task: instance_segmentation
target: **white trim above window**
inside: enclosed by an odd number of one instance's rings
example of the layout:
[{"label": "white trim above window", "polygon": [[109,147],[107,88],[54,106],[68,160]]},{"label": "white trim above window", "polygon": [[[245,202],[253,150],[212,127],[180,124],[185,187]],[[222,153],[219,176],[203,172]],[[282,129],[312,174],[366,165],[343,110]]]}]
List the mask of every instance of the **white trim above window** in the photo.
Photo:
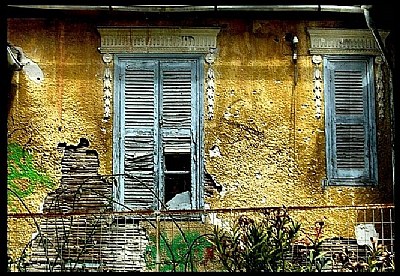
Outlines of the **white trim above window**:
[{"label": "white trim above window", "polygon": [[164,27],[112,27],[109,26],[97,28],[101,36],[101,45],[98,50],[102,53],[176,53],[208,53],[211,49],[216,48],[217,43],[216,38],[220,30],[218,27],[196,28]]},{"label": "white trim above window", "polygon": [[[307,30],[310,36],[311,44],[309,50],[311,55],[326,55],[331,54],[348,55],[380,55],[379,48],[371,31],[367,29],[355,29],[309,28]],[[390,33],[386,31],[380,31],[383,42]]]}]

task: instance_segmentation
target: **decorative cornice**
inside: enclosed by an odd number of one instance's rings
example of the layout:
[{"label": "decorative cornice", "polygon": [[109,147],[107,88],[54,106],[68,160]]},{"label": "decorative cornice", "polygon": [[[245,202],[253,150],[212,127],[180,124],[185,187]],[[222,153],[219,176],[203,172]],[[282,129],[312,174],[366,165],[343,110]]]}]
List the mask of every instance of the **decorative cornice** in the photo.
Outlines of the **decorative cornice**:
[{"label": "decorative cornice", "polygon": [[[371,31],[367,29],[343,29],[321,28],[308,28],[307,30],[310,36],[311,46],[309,49],[311,55],[342,54],[340,55],[349,54],[379,55],[380,53],[378,46]],[[389,33],[385,31],[379,31],[380,35],[384,41]]]},{"label": "decorative cornice", "polygon": [[169,27],[97,27],[101,37],[101,45],[98,50],[102,53],[107,53],[111,54],[116,53],[208,53],[211,48],[216,48],[216,38],[221,28],[214,27],[206,28],[191,28]]}]

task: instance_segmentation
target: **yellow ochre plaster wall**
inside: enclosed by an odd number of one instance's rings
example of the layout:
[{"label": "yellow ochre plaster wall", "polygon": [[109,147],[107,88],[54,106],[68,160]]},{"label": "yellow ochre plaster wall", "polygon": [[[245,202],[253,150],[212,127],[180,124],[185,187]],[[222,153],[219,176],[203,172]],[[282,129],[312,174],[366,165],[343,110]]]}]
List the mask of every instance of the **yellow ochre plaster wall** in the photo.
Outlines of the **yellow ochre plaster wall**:
[{"label": "yellow ochre plaster wall", "polygon": [[[77,145],[82,137],[88,139],[91,147],[98,152],[100,159],[100,166],[99,173],[105,174],[112,172],[112,121],[103,122],[103,63],[97,48],[100,42],[94,26],[82,24],[77,25],[39,19],[17,19],[8,21],[8,29],[7,38],[10,43],[23,49],[26,56],[38,64],[44,73],[44,79],[39,85],[32,81],[22,72],[15,72],[12,83],[12,98],[9,109],[8,120],[8,143],[15,142],[28,149],[32,154],[35,167],[40,171],[52,178],[57,187],[61,177],[61,160],[62,156],[57,147],[59,143],[66,143],[70,145]],[[17,247],[22,248],[31,238],[36,229],[31,221],[20,219],[9,221],[9,229],[22,229],[26,227],[32,229],[26,233],[20,231],[10,232],[14,237],[10,237],[10,248]],[[41,188],[23,199],[30,212],[37,213],[48,191]],[[18,212],[28,212],[21,202],[17,201],[11,203],[13,208],[17,207]]]},{"label": "yellow ochre plaster wall", "polygon": [[104,173],[111,170],[111,142],[112,134],[111,130],[112,122],[103,122],[103,115],[103,64],[100,55],[97,50],[98,44],[98,35],[93,26],[68,24],[55,21],[21,19],[8,21],[8,41],[15,45],[23,48],[27,56],[37,63],[44,73],[44,80],[39,84],[32,82],[21,71],[14,74],[15,94],[9,114],[9,131],[20,128],[31,134],[15,131],[9,140],[14,140],[23,143],[30,135],[32,139],[29,146],[36,154],[47,156],[38,164],[53,174],[57,171],[54,167],[54,163],[59,164],[58,156],[54,159],[58,143],[78,144],[80,137],[86,137],[89,141],[91,146],[97,150],[100,156],[108,159],[102,159],[100,172]]},{"label": "yellow ochre plaster wall", "polygon": [[[313,88],[313,65],[308,50],[310,41],[305,30],[309,27],[335,27],[334,22],[323,23],[298,21],[256,21],[235,19],[216,22],[222,27],[217,39],[218,49],[214,65],[216,85],[214,119],[204,118],[205,168],[223,188],[221,193],[216,192],[205,202],[212,208],[258,207],[269,206],[299,206],[354,205],[373,203],[392,203],[390,167],[379,174],[379,187],[322,187],[322,181],[325,177],[325,155],[324,112],[319,120],[315,118],[315,106]],[[23,72],[14,72],[8,120],[9,143],[16,142],[26,147],[32,154],[37,167],[58,182],[60,178],[61,153],[57,149],[57,143],[78,144],[80,138],[88,139],[90,148],[98,152],[100,163],[100,174],[112,174],[112,118],[108,121],[103,121],[103,83],[104,65],[101,55],[97,49],[100,45],[100,37],[96,29],[97,23],[67,22],[55,19],[8,19],[8,41],[24,50],[27,56],[38,64],[44,73],[44,81],[39,84],[30,81]],[[290,43],[284,39],[285,33],[293,33],[299,37],[297,69],[298,73],[297,85],[294,82],[294,65],[292,61]],[[33,212],[37,212],[48,190],[40,190],[24,200]],[[13,246],[29,241],[30,235],[15,237]],[[221,156],[210,157],[209,150],[217,145]],[[319,220],[323,214],[316,213],[302,219],[313,221]],[[348,219],[332,213],[330,220]],[[20,219],[18,227],[34,227],[28,223],[23,226]],[[26,212],[25,207],[19,205],[18,212]],[[176,21],[162,24],[179,26]],[[379,160],[389,158],[379,156]]]},{"label": "yellow ochre plaster wall", "polygon": [[[284,22],[273,21],[262,24],[254,24],[252,29],[235,25],[236,29],[223,29],[218,38],[218,54],[215,66],[216,75],[215,118],[211,121],[206,121],[205,134],[206,155],[212,146],[218,146],[221,157],[206,157],[206,168],[225,189],[213,198],[211,204],[212,208],[227,207],[260,206],[299,206],[351,205],[391,202],[391,194],[383,191],[390,191],[390,178],[381,175],[382,182],[379,188],[332,187],[323,189],[321,181],[325,178],[325,144],[323,106],[321,119],[316,119],[315,97],[313,91],[313,65],[308,51],[309,45],[306,28],[311,26],[303,22],[293,25],[288,25]],[[284,34],[290,32],[299,37],[298,77],[297,84],[294,84],[294,66],[292,62],[290,45],[284,38]]]}]

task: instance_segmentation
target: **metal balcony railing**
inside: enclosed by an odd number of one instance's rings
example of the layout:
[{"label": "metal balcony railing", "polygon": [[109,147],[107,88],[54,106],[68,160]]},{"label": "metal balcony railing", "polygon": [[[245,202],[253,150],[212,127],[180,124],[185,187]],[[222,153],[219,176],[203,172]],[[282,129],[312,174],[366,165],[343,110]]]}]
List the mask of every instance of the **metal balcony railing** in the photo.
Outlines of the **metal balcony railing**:
[{"label": "metal balcony railing", "polygon": [[[216,225],[227,228],[240,217],[256,218],[284,207],[262,207],[256,208],[221,209],[207,210],[155,211],[150,210],[122,212],[110,212],[28,213],[8,214],[8,240],[9,270],[33,272],[92,271],[224,271],[224,267],[219,260],[210,239]],[[394,238],[395,226],[393,205],[367,205],[359,206],[285,207],[289,216],[301,224],[298,238],[293,242],[291,252],[284,257],[299,266],[306,266],[309,261],[308,254],[316,238],[321,241],[320,250],[326,253],[325,258],[331,261],[324,266],[324,271],[346,271],[342,258],[347,256],[349,263],[366,262],[369,256],[368,245],[371,245],[371,237],[390,254],[394,255]],[[319,220],[309,220],[317,216]]]}]

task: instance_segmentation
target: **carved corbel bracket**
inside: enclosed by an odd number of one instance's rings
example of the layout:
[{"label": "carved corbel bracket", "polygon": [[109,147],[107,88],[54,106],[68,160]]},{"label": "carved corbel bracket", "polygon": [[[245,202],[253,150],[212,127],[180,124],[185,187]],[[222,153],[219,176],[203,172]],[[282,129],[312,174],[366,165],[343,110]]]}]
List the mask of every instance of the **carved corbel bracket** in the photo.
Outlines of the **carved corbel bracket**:
[{"label": "carved corbel bracket", "polygon": [[382,57],[380,56],[376,56],[375,58],[376,70],[375,69],[376,92],[378,104],[378,115],[379,119],[383,119],[384,117],[384,93],[385,87],[384,89],[383,71],[382,67],[384,63]]},{"label": "carved corbel bracket", "polygon": [[111,66],[113,58],[113,56],[112,55],[107,53],[108,54],[103,54],[103,61],[105,64],[104,74],[103,81],[103,89],[104,109],[104,120],[106,120],[107,121],[110,117],[111,110],[110,108],[111,104],[112,92],[112,79]]},{"label": "carved corbel bracket", "polygon": [[206,80],[207,88],[206,86],[207,98],[207,104],[208,108],[207,117],[210,121],[214,116],[214,109],[215,87],[215,76],[213,68],[213,64],[215,60],[216,50],[216,48],[210,48],[205,58],[205,60],[208,65]]},{"label": "carved corbel bracket", "polygon": [[321,117],[321,110],[322,102],[321,98],[322,92],[322,76],[321,69],[322,57],[319,55],[313,55],[312,60],[314,67],[313,81],[314,85],[313,90],[314,94],[315,108],[316,109],[315,116],[318,119],[322,118]]}]

